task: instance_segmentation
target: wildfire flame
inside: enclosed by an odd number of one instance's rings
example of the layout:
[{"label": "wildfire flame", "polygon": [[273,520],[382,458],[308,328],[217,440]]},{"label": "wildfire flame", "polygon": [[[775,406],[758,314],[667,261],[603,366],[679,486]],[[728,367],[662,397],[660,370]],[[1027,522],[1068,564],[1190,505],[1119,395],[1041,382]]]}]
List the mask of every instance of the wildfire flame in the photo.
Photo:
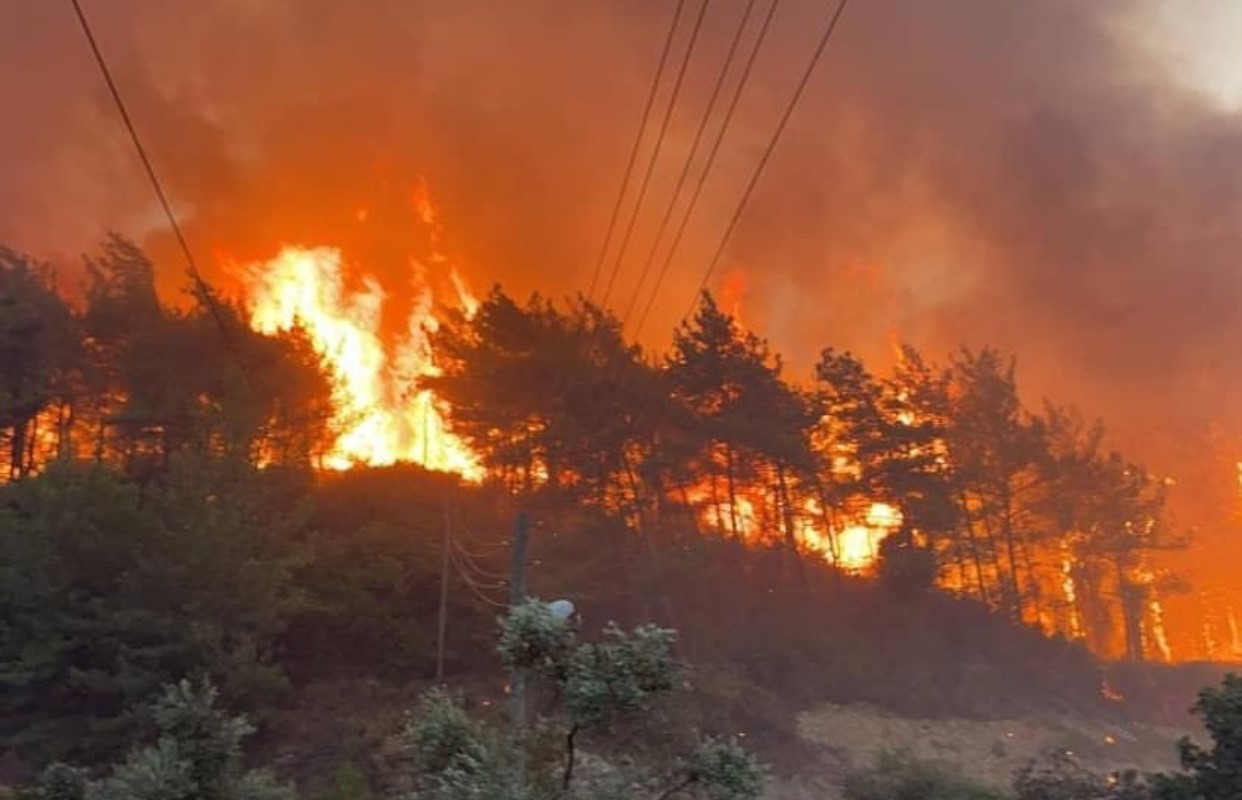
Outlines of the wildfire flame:
[{"label": "wildfire flame", "polygon": [[[872,568],[879,554],[880,542],[901,526],[903,518],[899,509],[884,502],[871,502],[859,518],[837,527],[826,525],[820,503],[808,498],[794,521],[794,528],[799,545],[846,572],[863,574]],[[763,539],[765,527],[762,511],[763,504],[739,492],[735,506],[724,500],[714,500],[710,487],[701,487],[688,493],[690,501],[699,508],[699,518],[706,527],[729,533],[736,527],[737,533],[745,541],[756,542]]]},{"label": "wildfire flame", "polygon": [[[244,268],[253,328],[266,334],[301,327],[334,376],[334,419],[339,435],[323,466],[343,470],[356,464],[387,465],[402,461],[414,461],[430,469],[454,472],[474,481],[481,477],[481,469],[474,454],[446,428],[446,413],[430,391],[418,387],[418,379],[435,374],[427,333],[437,328],[431,289],[422,281],[401,339],[386,348],[379,327],[387,293],[377,279],[363,275],[360,289],[346,289],[344,261],[340,250],[329,247],[285,246],[274,259]],[[478,306],[463,280],[453,269],[449,274],[457,294],[456,302],[469,314]]]}]

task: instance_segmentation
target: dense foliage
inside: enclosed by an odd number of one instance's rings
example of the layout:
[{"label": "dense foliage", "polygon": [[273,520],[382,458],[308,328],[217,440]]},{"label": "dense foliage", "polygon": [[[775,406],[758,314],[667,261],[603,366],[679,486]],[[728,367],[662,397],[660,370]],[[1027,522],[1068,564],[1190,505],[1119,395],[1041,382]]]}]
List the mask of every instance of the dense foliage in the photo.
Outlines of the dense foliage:
[{"label": "dense foliage", "polygon": [[1155,552],[1183,544],[1164,521],[1164,483],[1119,454],[1102,450],[1102,429],[1059,407],[1033,413],[1019,402],[1014,364],[993,350],[961,351],[941,368],[907,347],[891,376],[878,378],[853,354],[825,348],[808,387],[784,380],[780,358],[704,294],[696,315],[677,330],[669,356],[653,363],[624,341],[619,321],[587,304],[562,312],[538,296],[523,306],[496,289],[472,317],[457,315],[431,337],[444,374],[431,382],[453,409],[452,425],[480,454],[494,480],[530,495],[559,498],[599,509],[654,537],[671,523],[785,550],[798,580],[805,580],[807,551],[848,568],[841,531],[864,523],[875,502],[890,504],[900,515],[900,527],[890,536],[878,569],[895,589],[915,589],[935,583],[1025,623],[1088,642],[1097,653],[1140,659],[1156,651],[1150,599],[1176,584],[1152,563]]},{"label": "dense foliage", "polygon": [[297,511],[285,507],[267,477],[195,460],[178,463],[161,483],[140,486],[96,465],[57,464],[39,478],[0,487],[0,609],[0,665],[3,684],[0,707],[5,742],[14,747],[70,747],[75,755],[107,748],[126,721],[123,710],[145,699],[168,678],[202,671],[216,677],[232,699],[270,697],[283,683],[273,649],[275,639],[296,609],[299,597],[291,581],[294,556],[289,532],[299,524]]},{"label": "dense foliage", "polygon": [[1224,800],[1242,795],[1242,677],[1230,673],[1219,687],[1206,687],[1200,694],[1193,711],[1201,717],[1212,742],[1211,748],[1205,748],[1185,738],[1179,744],[1180,759],[1184,773],[1170,776],[1155,776],[1153,796],[1158,800]]},{"label": "dense foliage", "polygon": [[543,735],[552,732],[564,743],[562,751],[544,759],[533,758],[532,736],[521,728],[514,738],[471,719],[454,699],[438,689],[426,695],[402,738],[412,769],[413,798],[440,800],[574,798],[608,798],[618,800],[679,796],[717,800],[757,800],[762,790],[762,771],[757,761],[734,741],[704,740],[667,775],[654,775],[625,762],[607,763],[586,774],[579,768],[578,737],[584,733],[609,734],[626,718],[649,718],[656,703],[675,688],[679,670],[670,649],[674,633],[648,625],[627,633],[612,625],[605,629],[601,643],[580,643],[574,622],[554,616],[545,604],[532,599],[512,609],[502,621],[501,654],[507,665],[541,681],[552,694],[551,708],[539,716]]},{"label": "dense foliage", "polygon": [[[489,673],[490,618],[505,599],[510,513],[520,503],[534,519],[527,584],[542,594],[570,596],[589,619],[655,620],[680,631],[674,646],[656,629],[569,643],[540,672],[561,704],[557,717],[587,739],[644,703],[656,685],[630,680],[650,653],[672,646],[694,667],[702,702],[676,711],[704,729],[748,731],[778,752],[791,742],[790,710],[820,700],[861,700],[917,714],[1005,715],[1029,701],[1083,708],[1099,702],[1100,668],[1087,652],[1143,658],[1154,651],[1149,600],[1167,587],[1152,556],[1177,542],[1163,519],[1163,483],[1102,446],[1102,432],[1063,408],[1033,412],[1019,404],[1012,364],[993,351],[961,352],[941,367],[908,350],[889,376],[875,375],[854,355],[825,348],[808,386],[787,381],[778,356],[706,296],[665,359],[653,361],[625,340],[619,321],[588,304],[519,303],[496,290],[472,317],[452,316],[432,337],[453,428],[477,450],[489,473],[480,487],[409,465],[336,474],[314,469],[332,443],[331,380],[300,333],[260,336],[244,325],[241,310],[197,292],[179,309],[159,301],[152,265],[135,245],[113,237],[90,259],[85,295],[72,304],[57,293],[52,272],[20,254],[0,250],[0,435],[7,478],[0,487],[0,736],[2,780],[29,775],[57,758],[95,766],[117,758],[139,729],[131,709],[154,700],[164,682],[209,677],[228,704],[273,727],[284,703],[318,684],[394,687],[435,674],[442,569],[448,568],[444,673],[450,678]],[[880,501],[896,508],[902,522],[882,546],[874,580],[847,570],[840,534]],[[730,772],[740,762],[719,742],[681,765],[684,775]],[[366,784],[375,767],[357,754]]]},{"label": "dense foliage", "polygon": [[57,763],[43,773],[39,795],[46,800],[229,800],[294,800],[293,789],[279,783],[269,771],[245,769],[241,742],[254,730],[243,718],[230,716],[216,707],[216,692],[210,684],[183,681],[166,687],[150,713],[156,732],[154,743],[134,750],[100,780],[90,780],[86,772]]}]

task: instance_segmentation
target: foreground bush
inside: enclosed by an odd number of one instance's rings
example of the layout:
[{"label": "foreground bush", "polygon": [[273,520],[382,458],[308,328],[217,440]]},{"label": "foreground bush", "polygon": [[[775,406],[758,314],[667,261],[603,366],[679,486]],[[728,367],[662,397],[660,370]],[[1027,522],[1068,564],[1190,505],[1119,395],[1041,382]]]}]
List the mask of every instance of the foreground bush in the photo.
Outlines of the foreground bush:
[{"label": "foreground bush", "polygon": [[[679,668],[670,655],[673,632],[646,625],[627,633],[609,624],[600,643],[579,642],[573,622],[554,615],[544,603],[530,601],[512,610],[502,622],[500,652],[506,664],[553,697],[553,708],[531,731],[504,732],[471,718],[451,696],[438,689],[427,694],[402,736],[402,748],[409,764],[410,797],[422,800],[541,800],[554,798],[604,800],[681,797],[717,800],[756,800],[762,791],[761,768],[752,756],[734,742],[707,739],[676,759],[674,768],[659,775],[632,765],[597,764],[587,772],[578,749],[582,735],[613,733],[618,725],[645,722],[680,681]],[[562,745],[549,753],[536,745],[550,737]]]},{"label": "foreground bush", "polygon": [[85,772],[57,763],[44,772],[38,796],[47,800],[294,800],[293,790],[278,783],[268,771],[244,769],[241,743],[253,730],[243,718],[230,716],[215,707],[217,692],[210,684],[184,681],[166,688],[163,696],[154,706],[151,714],[158,732],[155,742],[134,752],[100,781],[89,780]]},{"label": "foreground bush", "polygon": [[1042,761],[1034,763],[1019,771],[1013,784],[1017,800],[1150,800],[1152,794],[1147,779],[1133,770],[1109,775],[1100,775],[1087,771],[1069,755],[1063,752],[1055,752],[1046,756]]}]

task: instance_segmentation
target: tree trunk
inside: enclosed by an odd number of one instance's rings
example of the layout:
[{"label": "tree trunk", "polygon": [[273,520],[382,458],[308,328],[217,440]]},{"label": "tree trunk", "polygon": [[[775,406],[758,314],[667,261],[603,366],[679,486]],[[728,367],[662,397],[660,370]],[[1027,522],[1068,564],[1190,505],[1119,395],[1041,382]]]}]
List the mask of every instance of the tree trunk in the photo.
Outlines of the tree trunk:
[{"label": "tree trunk", "polygon": [[10,443],[10,459],[9,476],[10,480],[17,480],[23,477],[24,460],[26,445],[28,420],[23,419],[15,422],[12,428],[13,433]]},{"label": "tree trunk", "polygon": [[729,508],[732,533],[735,539],[740,537],[738,515],[733,448],[726,443],[725,447],[726,461],[726,476],[729,501]]},{"label": "tree trunk", "polygon": [[1012,589],[1009,585],[1008,578],[1000,563],[1000,550],[997,544],[997,538],[993,530],[992,522],[985,503],[980,518],[987,550],[990,557],[992,573],[995,577],[1003,610],[1012,617],[1015,606]]},{"label": "tree trunk", "polygon": [[1010,586],[1011,598],[1011,614],[1017,622],[1025,622],[1025,606],[1022,587],[1019,576],[1018,556],[1013,527],[1013,514],[1011,490],[1006,479],[1002,491],[1002,533],[1006,550],[1006,555]]},{"label": "tree trunk", "polygon": [[714,467],[711,472],[710,488],[711,500],[715,509],[715,523],[717,527],[722,535],[727,531],[723,510],[723,502],[720,497],[719,486],[719,482]]},{"label": "tree trunk", "polygon": [[27,438],[27,444],[23,476],[32,473],[36,468],[37,449],[39,426],[39,415],[37,414],[31,418],[30,425],[30,432]]},{"label": "tree trunk", "polygon": [[821,516],[823,521],[826,539],[828,543],[829,552],[835,569],[839,564],[839,544],[837,540],[837,533],[827,497],[827,492],[820,477],[816,474],[815,481],[815,488],[820,507]]},{"label": "tree trunk", "polygon": [[1128,578],[1121,559],[1114,560],[1123,624],[1126,660],[1137,661],[1144,660],[1142,633],[1142,610],[1143,589],[1133,584]]},{"label": "tree trunk", "polygon": [[[642,519],[645,504],[640,487],[639,480],[626,453],[622,453],[621,457],[624,468],[624,473],[630,485],[630,491],[631,501],[635,516],[638,520]],[[601,488],[601,501],[606,500],[606,492]],[[605,481],[601,481],[601,487],[607,486]]]},{"label": "tree trunk", "polygon": [[1024,541],[1018,549],[1026,576],[1030,602],[1037,622],[1041,619],[1043,614],[1051,612],[1043,604],[1043,593],[1031,554],[1031,547]]},{"label": "tree trunk", "polygon": [[678,483],[678,490],[683,504],[689,517],[691,528],[696,537],[701,534],[696,513],[688,494],[688,489],[684,483]]},{"label": "tree trunk", "polygon": [[62,461],[72,458],[72,427],[74,420],[74,410],[72,404],[63,402],[58,407],[57,432],[57,459]]},{"label": "tree trunk", "polygon": [[94,444],[94,460],[97,465],[102,463],[106,445],[107,425],[105,412],[102,408],[97,410],[99,415]]},{"label": "tree trunk", "polygon": [[965,530],[970,550],[970,555],[973,562],[977,589],[981,602],[985,605],[991,605],[983,570],[982,554],[974,530],[974,525],[967,495],[963,492],[960,497]]},{"label": "tree trunk", "polygon": [[776,467],[777,475],[778,501],[780,509],[786,543],[794,560],[796,573],[801,586],[804,590],[808,584],[805,568],[798,545],[795,531],[792,505],[785,470],[783,464],[777,463]]}]

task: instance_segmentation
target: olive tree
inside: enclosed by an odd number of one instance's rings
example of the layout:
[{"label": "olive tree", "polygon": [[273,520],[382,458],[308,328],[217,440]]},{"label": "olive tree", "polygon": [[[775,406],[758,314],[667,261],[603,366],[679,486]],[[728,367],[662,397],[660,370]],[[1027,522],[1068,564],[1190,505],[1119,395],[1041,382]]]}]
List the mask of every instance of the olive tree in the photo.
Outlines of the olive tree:
[{"label": "olive tree", "polygon": [[671,654],[675,632],[646,624],[627,632],[610,622],[596,642],[579,641],[576,623],[555,614],[541,601],[530,600],[513,608],[500,622],[499,651],[505,665],[549,689],[554,707],[547,721],[560,736],[559,754],[548,760],[528,759],[531,742],[468,716],[459,701],[439,688],[425,695],[402,735],[403,748],[412,765],[412,800],[548,800],[590,797],[600,800],[664,799],[676,796],[717,800],[753,800],[761,794],[762,770],[755,758],[733,741],[706,739],[676,760],[673,770],[654,776],[632,765],[601,765],[584,776],[579,769],[578,737],[585,732],[607,733],[622,722],[644,721],[681,682],[681,669]]}]

